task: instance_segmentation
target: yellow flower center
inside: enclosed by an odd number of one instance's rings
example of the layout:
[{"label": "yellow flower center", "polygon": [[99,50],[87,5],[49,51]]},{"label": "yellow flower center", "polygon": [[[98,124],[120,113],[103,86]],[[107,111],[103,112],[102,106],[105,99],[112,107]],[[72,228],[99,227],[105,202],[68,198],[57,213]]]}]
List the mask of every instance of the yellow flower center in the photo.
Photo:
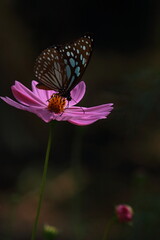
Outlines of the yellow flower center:
[{"label": "yellow flower center", "polygon": [[61,113],[63,112],[65,108],[67,103],[67,99],[63,97],[58,94],[53,94],[49,100],[48,99],[49,104],[48,102],[48,107],[47,107],[49,111],[56,113],[56,114]]}]

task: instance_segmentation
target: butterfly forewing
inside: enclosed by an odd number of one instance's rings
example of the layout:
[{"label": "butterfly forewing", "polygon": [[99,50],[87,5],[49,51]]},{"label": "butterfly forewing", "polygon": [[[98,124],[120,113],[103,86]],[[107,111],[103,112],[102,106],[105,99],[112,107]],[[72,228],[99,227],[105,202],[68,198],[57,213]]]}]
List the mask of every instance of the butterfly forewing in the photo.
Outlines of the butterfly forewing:
[{"label": "butterfly forewing", "polygon": [[60,50],[58,50],[62,53],[65,65],[66,65],[66,72],[67,78],[64,86],[66,91],[71,91],[81,80],[83,74],[86,68],[90,58],[92,52],[93,44],[93,40],[91,36],[90,35],[86,35],[73,42],[60,47]]},{"label": "butterfly forewing", "polygon": [[49,48],[44,50],[39,56],[36,61],[34,69],[35,75],[38,79],[43,85],[39,84],[39,88],[45,88],[51,89],[56,91],[59,92],[61,88],[62,90],[64,85],[64,84],[66,81],[66,72],[65,65],[64,63],[62,54],[58,51],[56,47],[52,48]]}]

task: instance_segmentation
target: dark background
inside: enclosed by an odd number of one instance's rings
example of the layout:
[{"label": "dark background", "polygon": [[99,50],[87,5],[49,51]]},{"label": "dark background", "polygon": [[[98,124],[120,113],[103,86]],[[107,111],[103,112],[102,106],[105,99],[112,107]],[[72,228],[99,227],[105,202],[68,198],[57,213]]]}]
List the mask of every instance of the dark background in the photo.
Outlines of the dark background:
[{"label": "dark background", "polygon": [[[108,119],[99,121],[89,126],[78,127],[66,122],[58,122],[54,123],[52,150],[49,164],[48,177],[39,227],[39,239],[43,239],[42,230],[44,222],[55,226],[60,230],[60,235],[57,239],[96,240],[102,238],[106,223],[113,216],[115,204],[124,203],[129,203],[134,209],[133,227],[115,225],[112,229],[110,240],[141,240],[160,239],[160,137],[160,110],[159,106],[160,74],[160,6],[159,1],[144,0],[118,1],[40,1],[0,0],[0,7],[0,53],[0,67],[1,79],[0,84],[1,96],[12,96],[10,88],[16,79],[29,88],[34,77],[33,68],[35,59],[42,50],[53,44],[62,43],[78,38],[86,32],[93,32],[95,41],[94,52],[90,63],[83,77],[87,85],[86,95],[81,102],[81,106],[91,106],[113,102],[115,107]],[[1,101],[0,106],[1,111],[0,126],[0,154],[1,158],[0,187],[0,239],[7,240],[23,240],[30,238],[33,223],[37,204],[37,195],[40,185],[49,130],[49,126],[33,114],[15,109]]]}]

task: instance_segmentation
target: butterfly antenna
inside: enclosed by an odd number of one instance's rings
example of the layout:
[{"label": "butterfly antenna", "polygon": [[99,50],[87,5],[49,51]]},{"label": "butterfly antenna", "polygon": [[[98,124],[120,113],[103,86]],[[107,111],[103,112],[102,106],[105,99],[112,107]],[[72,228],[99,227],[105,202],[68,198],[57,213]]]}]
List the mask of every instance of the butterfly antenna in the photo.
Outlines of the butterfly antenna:
[{"label": "butterfly antenna", "polygon": [[[83,113],[84,115],[85,113],[85,109],[84,111],[83,107],[79,107],[82,109]],[[77,101],[76,100],[72,98],[72,99],[77,105]],[[69,100],[67,106],[69,109]]]}]

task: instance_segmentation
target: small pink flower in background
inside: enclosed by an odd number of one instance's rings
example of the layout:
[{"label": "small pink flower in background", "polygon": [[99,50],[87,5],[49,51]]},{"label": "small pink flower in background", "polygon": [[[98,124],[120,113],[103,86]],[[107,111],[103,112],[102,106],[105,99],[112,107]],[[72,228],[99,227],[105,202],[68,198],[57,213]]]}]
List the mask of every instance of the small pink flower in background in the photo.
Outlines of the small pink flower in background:
[{"label": "small pink flower in background", "polygon": [[[56,94],[54,100],[54,105],[56,101],[56,108],[52,106],[52,95],[57,93],[55,91],[49,90],[44,90],[36,88],[37,82],[32,80],[32,90],[28,89],[24,85],[17,81],[15,81],[15,85],[11,87],[13,95],[17,101],[15,101],[8,97],[1,97],[1,99],[10,105],[19,109],[31,112],[35,114],[39,117],[45,122],[49,122],[53,120],[62,121],[67,121],[73,124],[78,125],[87,125],[91,124],[100,119],[105,119],[109,115],[113,108],[111,103],[88,108],[84,107],[75,106],[83,97],[86,91],[86,86],[83,81],[78,84],[71,92],[72,101],[67,102],[67,100],[56,98]],[[58,105],[59,102],[62,105]],[[59,113],[54,113],[57,111]],[[57,109],[58,106],[58,111]]]},{"label": "small pink flower in background", "polygon": [[117,217],[120,222],[124,222],[128,223],[126,222],[131,222],[133,217],[133,210],[131,206],[124,204],[120,204],[122,205],[118,205],[115,207],[116,215]]}]

